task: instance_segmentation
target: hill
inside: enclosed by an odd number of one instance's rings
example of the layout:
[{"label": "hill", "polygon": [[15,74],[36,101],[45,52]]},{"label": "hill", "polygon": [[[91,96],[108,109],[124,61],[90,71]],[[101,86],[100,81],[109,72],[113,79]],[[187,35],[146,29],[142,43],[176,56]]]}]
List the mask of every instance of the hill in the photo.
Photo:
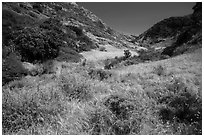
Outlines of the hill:
[{"label": "hill", "polygon": [[[31,3],[3,3],[3,24],[2,89],[2,134],[7,135],[202,135],[202,57],[201,38],[202,34],[200,29],[202,25],[201,19],[200,4],[196,4],[193,14],[183,17],[170,18],[160,22],[144,33],[150,41],[138,37],[121,34],[113,30],[92,13],[74,3]],[[165,31],[154,32],[159,25]],[[174,27],[175,22],[182,28]],[[140,43],[136,46],[131,42]],[[170,28],[164,28],[169,24]],[[180,25],[181,21],[184,26]]]},{"label": "hill", "polygon": [[[29,2],[19,3],[21,2],[9,3],[3,2],[2,7],[2,24],[3,46],[3,81],[7,82],[13,79],[17,78],[22,75],[26,75],[26,71],[23,67],[21,62],[28,62],[34,64],[38,63],[42,63],[53,59],[58,61],[79,62],[82,57],[79,53],[83,51],[90,51],[91,49],[95,49],[100,48],[99,45],[104,45],[108,43],[116,47],[122,47],[129,44],[130,36],[126,36],[117,32],[109,27],[100,19],[91,12],[81,7],[75,3],[47,2]],[[17,62],[19,63],[13,66],[19,66],[17,70],[12,66],[10,62]]]},{"label": "hill", "polygon": [[136,43],[137,43],[141,46],[149,48],[150,50],[152,49],[161,50],[162,54],[171,56],[178,55],[190,50],[196,49],[201,47],[202,35],[201,31],[202,27],[202,3],[196,3],[196,4],[193,8],[194,12],[192,14],[181,17],[171,17],[163,20],[159,22],[154,25],[149,29],[143,33],[141,34],[132,41]]}]

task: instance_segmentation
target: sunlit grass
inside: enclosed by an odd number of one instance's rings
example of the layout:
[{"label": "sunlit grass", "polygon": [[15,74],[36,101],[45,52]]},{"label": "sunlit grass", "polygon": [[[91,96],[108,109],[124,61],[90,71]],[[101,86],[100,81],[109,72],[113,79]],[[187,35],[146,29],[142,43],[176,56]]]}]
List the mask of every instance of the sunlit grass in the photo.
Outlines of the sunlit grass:
[{"label": "sunlit grass", "polygon": [[[28,76],[18,81],[14,81],[3,87],[2,94],[2,120],[3,134],[38,134],[45,135],[49,134],[54,135],[85,134],[107,134],[111,135],[128,134],[134,135],[139,134],[155,135],[160,134],[201,134],[201,128],[202,100],[201,93],[202,89],[201,68],[201,63],[197,54],[189,54],[166,60],[129,66],[115,69],[107,72],[96,67],[98,66],[91,61],[84,66],[76,63],[57,63],[62,69],[59,74],[52,73],[34,77]],[[105,74],[111,74],[106,79]],[[93,73],[89,73],[92,69]]]}]

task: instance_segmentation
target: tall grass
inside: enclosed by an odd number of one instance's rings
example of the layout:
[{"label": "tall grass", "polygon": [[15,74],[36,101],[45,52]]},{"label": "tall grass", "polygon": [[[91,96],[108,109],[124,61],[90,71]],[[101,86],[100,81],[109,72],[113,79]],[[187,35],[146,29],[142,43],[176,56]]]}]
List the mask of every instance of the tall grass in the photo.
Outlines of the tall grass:
[{"label": "tall grass", "polygon": [[[3,134],[39,134],[43,135],[50,134],[54,135],[69,134],[114,135],[167,134],[201,134],[201,126],[202,117],[201,91],[199,82],[188,81],[184,79],[173,77],[167,73],[166,69],[161,69],[162,73],[159,72],[161,67],[156,67],[149,73],[143,74],[135,74],[131,73],[123,75],[110,75],[108,79],[100,79],[100,74],[104,72],[96,68],[93,64],[89,64],[82,66],[75,63],[60,63],[57,65],[62,65],[62,71],[58,77],[52,77],[54,74],[45,74],[38,77],[32,77],[11,83],[3,87],[2,100],[2,128]],[[89,74],[91,70],[96,73]],[[95,76],[99,73],[99,77]],[[97,77],[92,77],[92,75]]]}]

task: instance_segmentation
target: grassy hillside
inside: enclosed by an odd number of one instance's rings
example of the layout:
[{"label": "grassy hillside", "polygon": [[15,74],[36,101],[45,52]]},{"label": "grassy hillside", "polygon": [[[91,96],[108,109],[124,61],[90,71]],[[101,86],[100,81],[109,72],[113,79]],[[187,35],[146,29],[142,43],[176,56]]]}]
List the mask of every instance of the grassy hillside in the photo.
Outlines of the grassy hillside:
[{"label": "grassy hillside", "polygon": [[[155,40],[152,47],[146,46],[145,39],[142,43],[144,47],[139,46],[134,49],[134,44],[129,44],[132,37],[126,36],[115,31],[110,28],[91,12],[79,6],[75,3],[3,3],[2,14],[3,41],[2,48],[2,131],[3,135],[202,135],[202,129],[202,34],[200,29],[202,25],[200,8],[202,9],[201,5],[197,4],[194,8],[194,13],[190,16],[178,18],[172,18],[165,20],[152,28],[148,36]],[[195,21],[193,25],[189,25],[189,17]],[[158,33],[154,33],[158,26],[162,26]],[[178,21],[177,26],[173,24]],[[162,34],[166,32],[168,36]],[[158,36],[162,35],[162,40]],[[166,26],[170,26],[170,30]],[[165,54],[164,52],[173,54]]]},{"label": "grassy hillside", "polygon": [[28,76],[19,81],[15,81],[3,87],[2,94],[2,116],[3,120],[2,127],[3,134],[86,134],[109,134],[114,135],[129,134],[133,135],[137,134],[152,134],[156,135],[161,134],[201,134],[202,114],[202,92],[201,51],[197,50],[196,52],[161,61],[143,64],[133,65],[128,67],[113,69],[110,71],[95,68],[94,64],[89,63],[85,66],[75,63],[55,63],[56,67],[55,71],[56,73],[33,77],[34,76]]},{"label": "grassy hillside", "polygon": [[[84,51],[88,51],[99,47],[97,41],[94,41],[89,35],[102,39],[106,39],[106,40],[116,44],[113,46],[119,45],[123,45],[126,40],[127,42],[127,37],[122,34],[118,33],[110,28],[105,23],[92,13],[86,9],[74,3],[48,2],[31,2],[33,3],[25,2],[2,2],[2,35],[3,47],[2,49],[4,54],[3,57],[3,62],[10,62],[9,58],[13,57],[17,60],[18,64],[15,65],[18,66],[19,70],[15,71],[15,69],[9,69],[12,71],[5,72],[7,69],[12,68],[11,63],[3,64],[3,69],[4,74],[3,79],[3,84],[16,79],[19,79],[25,75],[27,75],[24,71],[24,69],[21,62],[27,62],[31,63],[35,65],[39,63],[43,63],[50,60],[64,61],[71,62],[79,62],[82,57],[79,53]],[[15,54],[15,56],[11,56],[10,54]],[[18,74],[14,76],[14,73],[18,73]]]}]

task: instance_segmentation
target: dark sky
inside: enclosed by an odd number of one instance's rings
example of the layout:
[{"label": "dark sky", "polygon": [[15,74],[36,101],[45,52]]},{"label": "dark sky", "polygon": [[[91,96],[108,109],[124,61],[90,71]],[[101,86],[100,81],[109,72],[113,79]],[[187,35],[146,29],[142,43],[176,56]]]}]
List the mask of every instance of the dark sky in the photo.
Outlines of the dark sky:
[{"label": "dark sky", "polygon": [[136,35],[140,34],[145,31],[160,20],[173,16],[181,16],[189,14],[193,12],[192,7],[196,4],[192,2],[138,2],[78,2],[78,4],[91,11],[101,19],[108,25],[114,29],[120,32],[122,32],[128,34],[132,34]]}]

